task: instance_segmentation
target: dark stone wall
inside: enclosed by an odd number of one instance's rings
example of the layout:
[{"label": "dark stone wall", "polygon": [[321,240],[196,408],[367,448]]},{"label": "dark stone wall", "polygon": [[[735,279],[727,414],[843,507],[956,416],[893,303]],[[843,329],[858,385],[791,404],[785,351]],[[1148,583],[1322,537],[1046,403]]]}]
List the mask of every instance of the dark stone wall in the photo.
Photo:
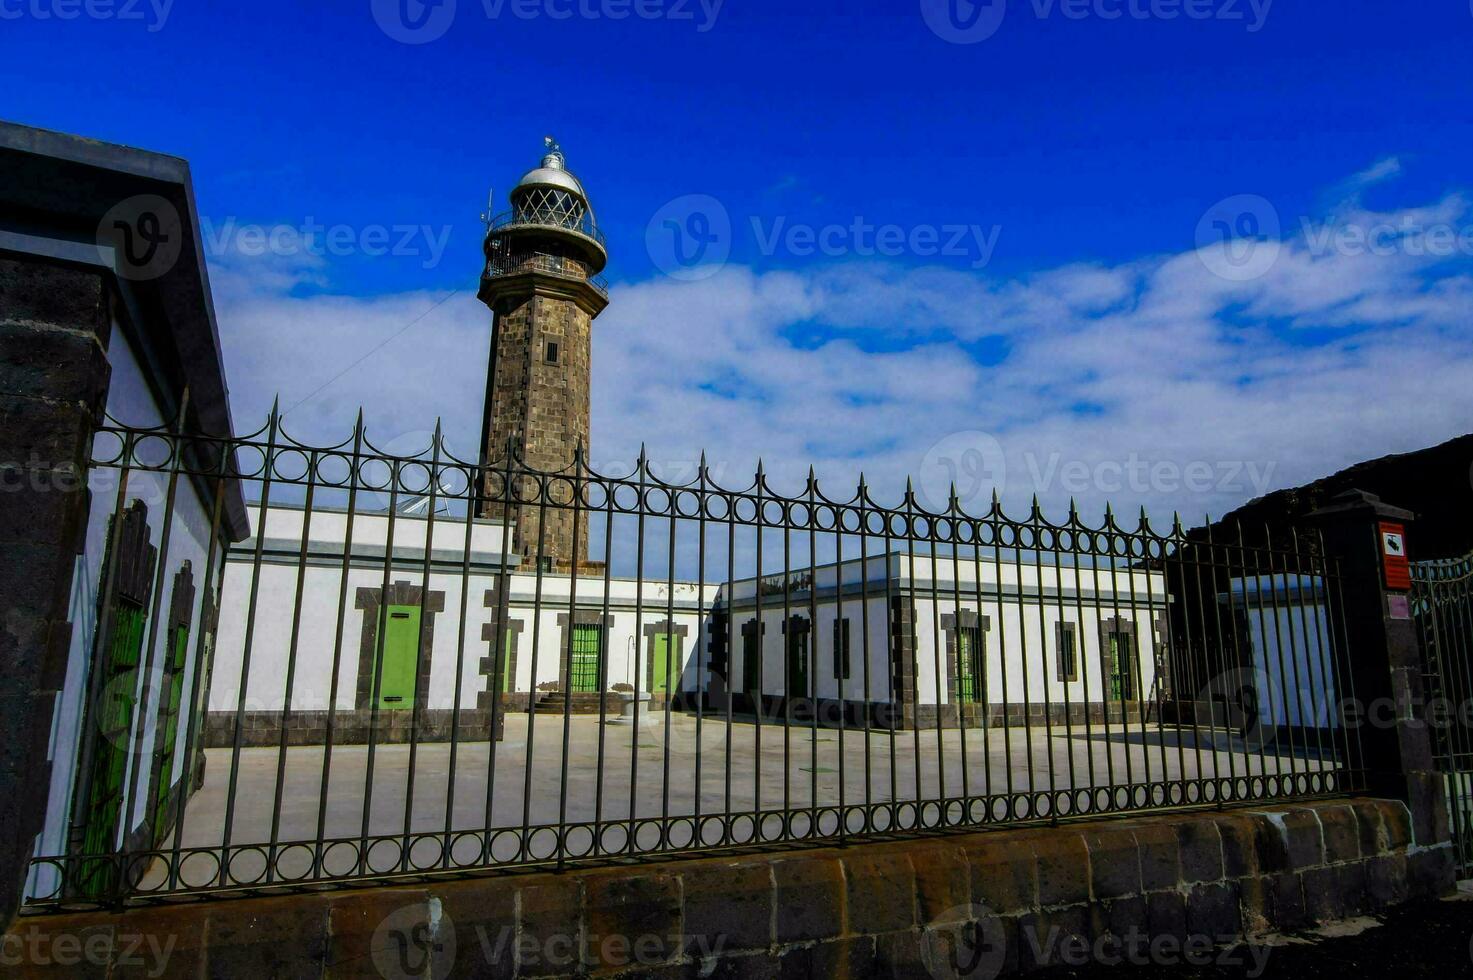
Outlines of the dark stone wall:
[{"label": "dark stone wall", "polygon": [[[1359,799],[1212,813],[1178,813],[810,849],[432,883],[24,919],[5,938],[11,951],[52,950],[57,937],[112,936],[112,977],[415,975],[442,977],[603,976],[632,978],[955,976],[957,958],[975,968],[965,975],[1008,976],[1059,963],[1080,945],[1134,933],[1162,943],[1220,942],[1371,913],[1403,902],[1446,896],[1453,886],[1450,846],[1418,846],[1405,804]],[[25,962],[7,967],[15,976],[72,976],[76,966]],[[126,938],[134,967],[118,966]],[[168,948],[162,967],[148,950]]]},{"label": "dark stone wall", "polygon": [[88,504],[85,477],[93,428],[101,420],[110,376],[107,354],[110,330],[109,293],[101,274],[59,265],[0,256],[0,554],[0,753],[0,877],[0,923],[9,921],[16,907],[34,840],[44,819],[51,772],[46,753],[56,696],[63,682],[71,633],[67,612],[74,564],[86,526]]},{"label": "dark stone wall", "polygon": [[[364,745],[371,740],[376,744],[393,744],[449,742],[453,734],[459,741],[486,741],[491,731],[490,711],[479,708],[462,708],[458,713],[449,708],[391,710],[381,709],[375,718],[371,707],[357,710],[294,710],[288,714],[278,711],[248,711],[240,716],[240,738],[242,747],[275,747],[281,744],[284,730],[286,745],[291,746],[327,744],[330,726],[334,745]],[[235,744],[238,714],[234,711],[210,711],[204,716],[203,748],[228,748]]]}]

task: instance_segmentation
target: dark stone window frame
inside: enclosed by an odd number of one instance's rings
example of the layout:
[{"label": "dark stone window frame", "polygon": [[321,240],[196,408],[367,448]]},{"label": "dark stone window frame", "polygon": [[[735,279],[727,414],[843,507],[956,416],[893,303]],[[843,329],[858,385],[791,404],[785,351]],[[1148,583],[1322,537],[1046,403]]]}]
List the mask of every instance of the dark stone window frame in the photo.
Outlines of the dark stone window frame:
[{"label": "dark stone window frame", "polygon": [[975,703],[986,703],[989,692],[987,673],[987,657],[988,653],[987,636],[991,627],[990,617],[983,615],[976,611],[963,609],[955,613],[948,613],[940,615],[940,623],[944,637],[947,678],[947,704],[957,704],[958,671],[957,636],[962,629],[976,629],[980,641],[980,657],[981,675],[976,680],[979,686],[979,700]]},{"label": "dark stone window frame", "polygon": [[[429,696],[429,682],[433,660],[433,633],[436,614],[444,611],[445,595],[443,591],[431,590],[425,598],[422,587],[401,579],[388,586],[386,602],[382,600],[383,589],[359,587],[355,597],[355,609],[363,611],[363,624],[358,667],[355,706],[360,710],[371,710],[376,669],[378,629],[382,606],[410,605],[422,607],[420,628],[421,640],[416,675],[415,708],[423,706]],[[337,692],[332,692],[331,697],[335,705]]]},{"label": "dark stone window frame", "polygon": [[[599,678],[598,691],[602,693],[610,690],[610,680],[608,674],[609,640],[615,620],[614,615],[604,615],[599,609],[577,609],[571,616],[567,613],[557,613],[556,624],[560,633],[560,640],[558,649],[559,677],[557,690],[566,692],[570,690],[569,670],[571,658],[568,653],[571,649],[572,625],[596,625],[601,628],[598,670]],[[536,677],[531,677],[530,684],[534,690],[540,690]]]},{"label": "dark stone window frame", "polygon": [[[519,639],[511,644],[508,651],[506,671],[511,680],[506,693],[518,693],[517,674],[520,634],[524,631],[525,621],[519,618],[511,618],[509,608],[503,614],[500,607],[502,582],[498,576],[494,586],[483,593],[483,608],[497,610],[492,619],[482,625],[481,639],[489,645],[489,655],[481,659],[479,674],[484,678],[483,691],[493,695],[501,692],[504,685],[497,683],[501,678],[496,676],[501,651],[508,646],[508,633],[516,635]],[[502,629],[497,630],[498,621],[502,623]]]},{"label": "dark stone window frame", "polygon": [[[1077,683],[1080,675],[1079,669],[1080,657],[1078,624],[1073,621],[1061,621],[1055,623],[1055,672],[1056,680],[1061,683]],[[1072,669],[1066,670],[1064,655],[1064,638],[1067,634],[1070,640],[1069,657],[1069,665]]]},{"label": "dark stone window frame", "polygon": [[[653,684],[656,636],[667,633],[681,638],[681,653],[683,654],[689,631],[688,626],[675,624],[670,618],[643,625],[643,635],[645,639],[646,654],[645,659],[645,682],[644,691],[653,692]],[[680,664],[677,660],[670,665],[677,670],[673,677],[667,677],[668,689],[667,694],[672,695],[679,689],[678,685]]]},{"label": "dark stone window frame", "polygon": [[1130,688],[1129,694],[1120,700],[1127,701],[1139,701],[1142,693],[1137,688],[1144,682],[1140,670],[1140,650],[1136,622],[1117,616],[1112,616],[1101,620],[1099,625],[1101,680],[1101,700],[1107,702],[1112,700],[1109,689],[1112,672],[1110,658],[1110,636],[1123,635],[1131,637],[1128,647],[1129,661],[1126,678]]}]

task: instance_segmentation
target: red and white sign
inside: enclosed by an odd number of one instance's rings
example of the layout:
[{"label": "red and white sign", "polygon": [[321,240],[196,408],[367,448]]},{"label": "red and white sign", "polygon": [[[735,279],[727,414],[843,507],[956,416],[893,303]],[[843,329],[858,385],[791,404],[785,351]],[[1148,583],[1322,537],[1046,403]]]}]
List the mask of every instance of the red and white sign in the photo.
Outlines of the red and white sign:
[{"label": "red and white sign", "polygon": [[1411,587],[1410,566],[1406,549],[1405,530],[1402,524],[1388,522],[1381,522],[1379,526],[1386,589],[1396,591],[1409,591]]}]

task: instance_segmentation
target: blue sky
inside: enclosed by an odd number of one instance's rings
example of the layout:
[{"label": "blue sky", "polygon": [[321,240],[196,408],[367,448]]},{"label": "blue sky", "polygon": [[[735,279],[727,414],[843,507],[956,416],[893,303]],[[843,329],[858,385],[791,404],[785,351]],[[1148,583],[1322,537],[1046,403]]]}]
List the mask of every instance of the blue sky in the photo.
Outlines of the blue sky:
[{"label": "blue sky", "polygon": [[[1468,430],[1470,269],[1467,159],[1473,143],[1473,9],[1463,0],[1402,4],[1276,0],[1009,0],[990,8],[942,10],[931,0],[832,0],[807,4],[706,0],[457,0],[426,11],[435,37],[406,36],[393,1],[235,4],[0,0],[0,79],[4,118],[180,155],[190,160],[212,247],[212,270],[238,418],[255,418],[278,390],[307,432],[336,435],[364,400],[381,433],[411,441],[440,415],[467,451],[477,432],[488,318],[473,299],[486,190],[503,194],[553,132],[589,188],[609,242],[613,303],[596,325],[594,459],[624,459],[646,440],[658,456],[689,461],[703,446],[739,474],[761,454],[780,472],[813,463],[840,483],[865,468],[878,483],[968,470],[957,461],[989,459],[1008,496],[1217,510],[1368,456],[1426,445]],[[731,227],[723,266],[671,277],[658,240],[662,214],[689,221],[692,195],[715,203]],[[241,248],[245,226],[348,229],[335,254]],[[1238,264],[1212,266],[1220,228],[1274,245],[1274,259],[1245,279]],[[976,43],[951,43],[932,26],[939,11],[996,28]],[[854,226],[895,228],[902,247],[874,255]],[[1133,464],[1176,466],[1178,479],[1113,480]],[[783,237],[795,227],[829,235],[830,248],[802,249]],[[406,245],[384,256],[364,244],[373,228]],[[1351,232],[1385,227],[1380,249],[1358,248]],[[1447,230],[1454,244],[1431,255],[1417,243]],[[1191,463],[1209,465],[1217,476],[1183,487]],[[1089,475],[1063,480],[1071,462]]]}]

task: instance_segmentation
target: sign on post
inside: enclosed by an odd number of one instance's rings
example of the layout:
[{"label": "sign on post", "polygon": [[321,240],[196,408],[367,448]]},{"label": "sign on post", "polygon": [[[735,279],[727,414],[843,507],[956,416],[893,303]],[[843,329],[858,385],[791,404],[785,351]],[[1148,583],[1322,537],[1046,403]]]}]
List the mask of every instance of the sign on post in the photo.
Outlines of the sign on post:
[{"label": "sign on post", "polygon": [[1388,590],[1405,592],[1411,589],[1410,566],[1406,550],[1405,531],[1403,524],[1382,521],[1379,525],[1385,586]]}]

